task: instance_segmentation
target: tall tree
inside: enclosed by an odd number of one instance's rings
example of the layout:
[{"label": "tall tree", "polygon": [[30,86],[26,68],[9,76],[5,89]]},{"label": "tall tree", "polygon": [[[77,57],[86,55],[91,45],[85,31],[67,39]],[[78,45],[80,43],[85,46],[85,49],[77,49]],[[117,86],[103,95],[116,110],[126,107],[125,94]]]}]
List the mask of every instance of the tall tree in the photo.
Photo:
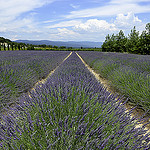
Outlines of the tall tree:
[{"label": "tall tree", "polygon": [[127,39],[125,36],[124,32],[122,31],[124,30],[120,30],[118,34],[116,36],[116,46],[115,46],[116,48],[116,52],[126,52],[126,47],[125,46]]},{"label": "tall tree", "polygon": [[110,40],[111,38],[109,34],[105,37],[105,40],[102,46],[102,51],[106,52],[111,51],[111,47]]},{"label": "tall tree", "polygon": [[134,54],[139,53],[138,47],[139,37],[139,31],[136,31],[136,27],[134,26],[132,30],[131,29],[131,33],[128,35],[128,39],[125,46],[126,46],[127,51],[130,53],[136,53]]},{"label": "tall tree", "polygon": [[8,52],[10,49],[10,41],[9,43],[8,41],[7,46]]},{"label": "tall tree", "polygon": [[5,43],[4,42],[3,44],[4,52],[6,49]]},{"label": "tall tree", "polygon": [[5,38],[1,37],[0,38],[0,43],[4,43],[5,42]]},{"label": "tall tree", "polygon": [[145,28],[148,36],[149,34],[150,36],[150,23],[147,23]]},{"label": "tall tree", "polygon": [[12,41],[11,46],[12,52],[14,49],[14,43]]},{"label": "tall tree", "polygon": [[143,31],[140,37],[139,43],[139,47],[140,53],[145,55],[146,54],[150,55],[150,23],[148,23],[148,25],[147,23],[144,31]]},{"label": "tall tree", "polygon": [[20,50],[21,46],[21,44],[20,43],[16,44],[18,45],[18,50]]},{"label": "tall tree", "polygon": [[17,45],[19,44],[15,43],[14,44],[15,50],[17,50]]}]

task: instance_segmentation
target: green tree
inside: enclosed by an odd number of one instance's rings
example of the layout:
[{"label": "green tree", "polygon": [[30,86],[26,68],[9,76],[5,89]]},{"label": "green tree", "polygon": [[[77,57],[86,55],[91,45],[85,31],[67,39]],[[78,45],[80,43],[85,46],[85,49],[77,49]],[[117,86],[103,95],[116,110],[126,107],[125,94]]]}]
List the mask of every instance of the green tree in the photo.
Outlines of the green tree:
[{"label": "green tree", "polygon": [[35,50],[34,45],[30,44],[30,46],[28,43],[27,50]]},{"label": "green tree", "polygon": [[10,49],[10,41],[9,43],[8,41],[7,46],[8,52]]},{"label": "green tree", "polygon": [[68,49],[69,51],[73,49],[73,47],[68,47]]},{"label": "green tree", "polygon": [[126,45],[127,38],[125,36],[123,31],[121,29],[120,32],[116,35],[112,34],[112,36],[108,35],[110,34],[107,35],[105,40],[102,46],[102,51],[111,52],[125,52],[126,50],[125,43]]},{"label": "green tree", "polygon": [[20,46],[21,46],[19,42],[17,45],[19,51],[21,48]]},{"label": "green tree", "polygon": [[115,52],[117,48],[116,37],[113,33],[112,35],[109,42],[110,42],[111,48],[110,50],[111,52]]},{"label": "green tree", "polygon": [[58,49],[58,46],[54,46],[53,48]]},{"label": "green tree", "polygon": [[4,51],[6,51],[6,47],[4,42],[3,45]]},{"label": "green tree", "polygon": [[145,42],[147,49],[146,54],[150,54],[150,23],[147,23],[145,29],[146,27],[146,42]]},{"label": "green tree", "polygon": [[111,51],[111,36],[108,34],[105,38],[105,40],[102,45],[102,51],[106,52]]},{"label": "green tree", "polygon": [[147,25],[146,23],[145,32],[144,30],[140,36],[139,35],[139,31],[136,31],[136,27],[134,26],[129,35],[128,33],[128,37],[125,37],[125,36],[122,30],[116,35],[112,34],[112,36],[108,35],[110,34],[107,35],[105,40],[102,45],[102,51],[109,52],[126,52],[138,54],[146,54],[150,55],[150,23],[148,23]]},{"label": "green tree", "polygon": [[48,46],[45,44],[41,44],[43,45],[39,45],[39,47],[46,48]]},{"label": "green tree", "polygon": [[14,47],[16,51],[17,49],[18,44],[16,43],[14,43]]},{"label": "green tree", "polygon": [[14,49],[14,43],[12,42],[10,46],[11,46],[12,52]]},{"label": "green tree", "polygon": [[147,35],[150,35],[150,23],[147,23],[145,29],[146,27],[146,31]]},{"label": "green tree", "polygon": [[126,52],[126,47],[125,47],[127,40],[127,39],[124,34],[123,30],[120,30],[118,34],[116,36],[116,44],[115,42],[116,45],[115,46],[116,50],[114,51],[119,52]]},{"label": "green tree", "polygon": [[5,42],[5,38],[1,37],[0,38],[0,43],[4,43]]},{"label": "green tree", "polygon": [[60,46],[60,49],[66,49],[66,46]]},{"label": "green tree", "polygon": [[126,45],[127,52],[132,53],[136,53],[134,54],[139,53],[140,53],[138,48],[139,38],[139,31],[136,31],[136,27],[134,26],[132,30],[131,31],[131,32],[128,36],[128,38],[125,47]]},{"label": "green tree", "polygon": [[144,31],[143,31],[140,37],[139,44],[139,50],[141,54],[145,55],[147,55],[145,54],[150,55],[150,23],[148,23],[148,25],[147,23]]},{"label": "green tree", "polygon": [[24,44],[23,42],[23,50],[25,50],[26,46],[25,42]]},{"label": "green tree", "polygon": [[52,45],[48,45],[49,49],[50,48],[54,47]]}]

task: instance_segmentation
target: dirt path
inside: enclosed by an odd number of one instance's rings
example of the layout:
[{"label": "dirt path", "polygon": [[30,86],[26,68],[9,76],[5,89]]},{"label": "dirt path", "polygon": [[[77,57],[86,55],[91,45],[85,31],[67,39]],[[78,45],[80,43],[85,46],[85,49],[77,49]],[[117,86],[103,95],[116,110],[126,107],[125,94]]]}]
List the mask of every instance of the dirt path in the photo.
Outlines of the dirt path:
[{"label": "dirt path", "polygon": [[[32,89],[31,89],[27,92],[29,96],[30,98],[31,96],[30,95],[30,91],[35,90],[35,88],[37,85],[44,84],[47,80],[49,76],[51,76],[60,65],[71,56],[72,52],[70,52],[70,54],[58,65],[55,69],[50,72],[46,78],[39,81],[34,85]],[[1,114],[4,115],[5,115],[9,114],[10,110],[10,108],[14,108],[15,107],[17,102],[13,103],[12,103],[8,106],[10,107],[3,110],[2,111],[0,115],[0,122],[1,120]]]},{"label": "dirt path", "polygon": [[51,76],[60,65],[71,56],[72,52],[70,52],[70,54],[58,65],[55,69],[50,72],[46,78],[39,81],[35,84],[31,90],[34,90],[36,86],[40,84],[44,84],[47,80],[48,77]]},{"label": "dirt path", "polygon": [[[109,81],[103,78],[97,73],[87,64],[86,63],[78,53],[76,51],[77,56],[80,58],[83,63],[87,68],[95,77],[99,82],[103,84],[103,86],[107,88],[106,90],[114,94],[115,93],[117,92],[113,91],[113,88],[110,87]],[[131,115],[131,117],[139,116],[137,117],[139,117],[143,115],[145,113],[141,110],[137,109],[135,109]],[[126,107],[128,112],[134,107],[128,104],[126,104],[125,107]],[[147,133],[150,132],[150,125],[148,125],[144,128],[148,130]],[[144,125],[141,121],[140,124],[136,126],[136,128],[141,127]],[[146,122],[147,124],[150,120],[149,118],[148,121]],[[147,119],[146,116],[145,119]]]}]

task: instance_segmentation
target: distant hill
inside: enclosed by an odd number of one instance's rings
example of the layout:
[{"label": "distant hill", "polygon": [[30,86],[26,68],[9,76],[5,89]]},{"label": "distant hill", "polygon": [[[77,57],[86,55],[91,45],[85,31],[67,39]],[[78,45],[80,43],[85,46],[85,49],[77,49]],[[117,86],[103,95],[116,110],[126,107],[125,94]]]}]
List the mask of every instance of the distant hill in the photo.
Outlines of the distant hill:
[{"label": "distant hill", "polygon": [[27,40],[17,40],[14,42],[21,43],[29,44],[38,45],[47,44],[45,45],[59,46],[57,47],[63,46],[77,48],[83,47],[84,48],[96,48],[94,47],[100,48],[102,44],[102,42],[98,42],[84,41],[79,42],[73,41],[64,42],[62,41],[57,41],[41,40],[37,41]]}]

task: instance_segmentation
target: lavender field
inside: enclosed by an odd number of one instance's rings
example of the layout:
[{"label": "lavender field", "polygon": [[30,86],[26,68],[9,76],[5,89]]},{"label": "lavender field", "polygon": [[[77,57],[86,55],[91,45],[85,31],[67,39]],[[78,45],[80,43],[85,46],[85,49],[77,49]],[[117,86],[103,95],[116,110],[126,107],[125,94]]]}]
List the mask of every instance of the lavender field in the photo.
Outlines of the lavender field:
[{"label": "lavender field", "polygon": [[36,52],[37,51],[10,51],[4,52],[6,51],[1,51],[0,54],[0,103],[0,112],[4,106],[9,105],[15,101],[21,94],[26,92],[30,90],[34,85],[36,82],[46,77],[49,73],[51,71],[59,64],[63,61],[63,59],[70,53],[68,52],[58,52],[60,53],[54,52],[44,52],[44,53],[40,51]]},{"label": "lavender field", "polygon": [[128,97],[130,104],[132,103],[132,105],[136,105],[145,111],[149,112],[150,108],[150,55],[139,55],[131,54],[115,53],[107,52],[109,53],[101,52],[79,52],[79,53],[86,63],[91,67],[98,73],[100,74],[102,78],[107,79],[109,83],[109,86],[112,86],[114,91],[118,91],[117,92],[122,94],[127,97]]},{"label": "lavender field", "polygon": [[[130,116],[133,110],[127,111],[125,104],[126,99],[122,98],[122,96],[115,95],[107,91],[100,82],[97,81],[92,73],[87,69],[78,56],[73,52],[64,62],[63,59],[70,53],[66,52],[39,52],[41,53],[32,69],[37,69],[38,73],[46,67],[45,63],[48,61],[52,62],[50,68],[46,68],[47,72],[45,76],[53,69],[57,66],[59,66],[46,80],[44,84],[42,83],[37,84],[28,94],[23,92],[20,96],[16,106],[9,108],[9,113],[5,114],[1,114],[0,131],[0,149],[4,149],[25,150],[29,149],[56,150],[62,149],[71,150],[93,150],[97,149],[104,150],[132,150],[139,149],[146,150],[150,149],[150,142],[149,133],[147,133],[145,127],[146,123],[137,127],[140,123],[141,119],[144,123],[143,115],[139,118]],[[87,53],[78,52],[83,57],[84,55],[86,60]],[[33,55],[34,51],[32,54],[32,63],[37,54]],[[27,53],[20,55],[24,58]],[[88,54],[90,60],[93,58]],[[11,65],[12,61],[9,63],[6,65]],[[31,75],[29,79],[35,77]],[[44,55],[47,59],[43,59]],[[5,61],[3,61],[3,67]],[[28,81],[25,82],[27,85]]]}]

